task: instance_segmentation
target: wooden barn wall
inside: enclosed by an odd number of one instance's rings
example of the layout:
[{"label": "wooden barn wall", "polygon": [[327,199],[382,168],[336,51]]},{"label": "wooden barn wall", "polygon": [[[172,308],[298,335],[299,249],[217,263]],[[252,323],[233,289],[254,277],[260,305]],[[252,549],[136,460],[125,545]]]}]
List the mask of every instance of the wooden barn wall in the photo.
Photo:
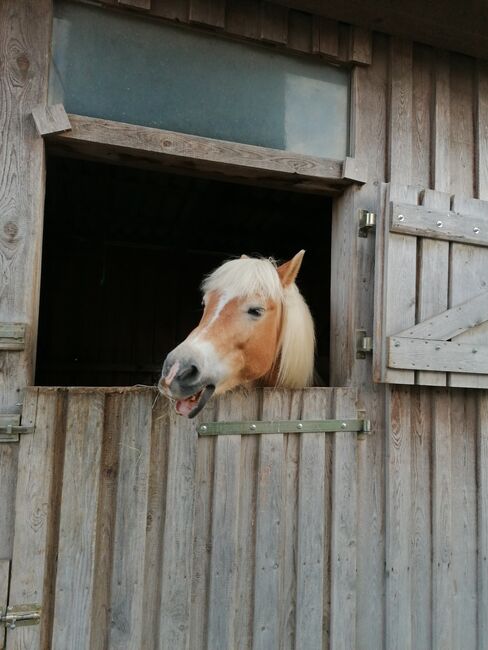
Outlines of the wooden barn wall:
[{"label": "wooden barn wall", "polygon": [[374,37],[372,66],[355,69],[353,89],[355,106],[353,118],[355,154],[368,160],[370,182],[359,190],[349,190],[336,203],[333,232],[332,268],[331,341],[331,384],[360,386],[360,403],[372,418],[375,432],[358,450],[357,647],[394,649],[421,648],[488,648],[487,611],[487,524],[486,431],[482,414],[487,405],[484,391],[394,387],[372,384],[371,360],[355,359],[355,328],[373,331],[374,237],[357,238],[357,220],[350,218],[362,207],[380,214],[379,182],[433,189],[470,198],[488,199],[488,65],[471,58],[379,34]]},{"label": "wooden barn wall", "polygon": [[202,420],[317,419],[356,416],[356,391],[352,389],[311,388],[303,391],[265,390],[231,394],[211,402],[204,416],[193,422],[181,417],[151,389],[31,388],[26,397],[25,418],[36,425],[36,434],[22,437],[15,507],[17,511],[10,589],[11,602],[43,601],[42,625],[7,632],[7,650],[26,648],[161,650],[247,650],[343,648],[355,649],[355,569],[357,448],[362,444],[356,433],[197,436],[196,428]]}]

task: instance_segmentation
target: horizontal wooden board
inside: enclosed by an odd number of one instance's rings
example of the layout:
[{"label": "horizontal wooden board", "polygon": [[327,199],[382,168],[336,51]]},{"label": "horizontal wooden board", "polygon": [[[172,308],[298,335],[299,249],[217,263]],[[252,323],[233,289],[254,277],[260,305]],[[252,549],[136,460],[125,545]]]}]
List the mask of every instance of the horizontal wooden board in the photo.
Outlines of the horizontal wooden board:
[{"label": "horizontal wooden board", "polygon": [[488,211],[485,217],[461,214],[451,211],[439,211],[429,210],[427,207],[391,202],[391,219],[390,228],[391,232],[414,235],[430,238],[473,244],[480,246],[488,246]]},{"label": "horizontal wooden board", "polygon": [[56,150],[66,153],[70,151],[93,158],[100,158],[123,164],[141,162],[150,166],[185,169],[194,173],[200,171],[222,175],[237,180],[242,179],[280,183],[285,183],[288,189],[300,189],[304,191],[325,192],[334,188],[339,189],[355,181],[344,178],[344,161],[314,157],[256,146],[230,142],[106,120],[69,114],[72,130],[68,132],[49,136],[49,141],[56,145]]},{"label": "horizontal wooden board", "polygon": [[392,337],[388,338],[388,366],[397,369],[431,370],[436,371],[472,373],[488,374],[488,345],[470,344],[465,344],[447,341],[434,341],[422,339]]},{"label": "horizontal wooden board", "polygon": [[488,320],[488,292],[485,292],[459,305],[445,311],[397,334],[399,338],[403,337],[421,339],[441,340],[446,341]]}]

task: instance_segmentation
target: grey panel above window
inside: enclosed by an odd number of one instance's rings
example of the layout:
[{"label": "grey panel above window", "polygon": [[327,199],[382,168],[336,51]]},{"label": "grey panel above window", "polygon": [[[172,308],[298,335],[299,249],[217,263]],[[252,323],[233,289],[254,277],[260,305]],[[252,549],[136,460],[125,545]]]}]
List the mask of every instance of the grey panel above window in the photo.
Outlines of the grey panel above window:
[{"label": "grey panel above window", "polygon": [[55,3],[50,91],[50,103],[63,102],[67,112],[241,143],[245,143],[333,159],[343,159],[348,155],[350,74],[347,70],[324,63],[225,38],[107,9],[62,0]]}]

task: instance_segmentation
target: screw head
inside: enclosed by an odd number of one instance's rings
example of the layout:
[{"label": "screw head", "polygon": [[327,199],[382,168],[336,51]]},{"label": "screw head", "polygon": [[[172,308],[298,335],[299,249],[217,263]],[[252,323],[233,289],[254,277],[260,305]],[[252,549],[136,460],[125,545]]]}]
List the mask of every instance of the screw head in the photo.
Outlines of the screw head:
[{"label": "screw head", "polygon": [[399,214],[397,218],[398,218],[398,221],[402,222],[406,219],[405,218],[403,214]]},{"label": "screw head", "polygon": [[476,226],[476,227],[473,228],[473,233],[475,234],[479,234],[480,232],[480,228]]},{"label": "screw head", "polygon": [[440,350],[441,348],[441,346],[440,345],[436,345],[435,348],[435,350]]},{"label": "screw head", "polygon": [[257,427],[256,426],[255,424],[251,424],[250,426],[250,430],[253,431],[255,431]]},{"label": "screw head", "polygon": [[345,429],[347,428],[347,424],[346,422],[342,422],[341,425],[341,429]]},{"label": "screw head", "polygon": [[398,341],[396,341],[394,345],[394,347],[398,347],[396,348],[400,347],[400,342]]},{"label": "screw head", "polygon": [[200,432],[205,433],[207,431],[207,427],[206,425],[202,425],[200,428]]},{"label": "screw head", "polygon": [[472,351],[473,355],[475,352],[476,354],[478,350],[475,348],[473,348]]},{"label": "screw head", "polygon": [[303,425],[302,423],[298,423],[297,425],[297,429],[301,430],[303,429]]},{"label": "screw head", "polygon": [[442,228],[443,226],[443,222],[440,220],[439,219],[436,223],[437,227]]}]

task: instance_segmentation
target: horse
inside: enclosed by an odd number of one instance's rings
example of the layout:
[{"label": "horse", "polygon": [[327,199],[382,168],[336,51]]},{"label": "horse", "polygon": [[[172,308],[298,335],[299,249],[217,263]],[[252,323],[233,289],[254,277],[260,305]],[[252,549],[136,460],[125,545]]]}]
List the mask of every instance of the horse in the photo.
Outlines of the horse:
[{"label": "horse", "polygon": [[225,262],[204,279],[202,286],[204,311],[199,324],[165,359],[158,385],[159,391],[175,402],[176,413],[190,418],[195,417],[205,406],[211,397],[239,387],[259,385],[275,387],[302,388],[311,385],[313,378],[315,343],[314,323],[310,311],[295,282],[305,251],[301,250],[290,260],[278,266],[273,259],[243,256]]}]

